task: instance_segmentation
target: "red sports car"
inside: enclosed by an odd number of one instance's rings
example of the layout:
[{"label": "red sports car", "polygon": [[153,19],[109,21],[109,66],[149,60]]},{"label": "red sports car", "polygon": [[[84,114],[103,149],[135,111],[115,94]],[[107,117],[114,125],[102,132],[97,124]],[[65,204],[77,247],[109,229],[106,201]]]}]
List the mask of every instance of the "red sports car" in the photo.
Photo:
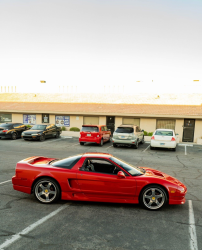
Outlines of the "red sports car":
[{"label": "red sports car", "polygon": [[136,167],[122,160],[117,158],[110,154],[100,153],[85,153],[63,159],[59,159],[43,157],[38,157],[34,156],[23,160],[17,163],[15,176],[13,176],[12,181],[14,189],[29,194],[33,193],[38,200],[43,203],[50,203],[54,202],[60,198],[63,200],[71,200],[103,202],[128,203],[139,203],[149,210],[157,210],[167,204],[184,204],[187,190],[186,186],[176,179],[162,172],[149,168]]}]

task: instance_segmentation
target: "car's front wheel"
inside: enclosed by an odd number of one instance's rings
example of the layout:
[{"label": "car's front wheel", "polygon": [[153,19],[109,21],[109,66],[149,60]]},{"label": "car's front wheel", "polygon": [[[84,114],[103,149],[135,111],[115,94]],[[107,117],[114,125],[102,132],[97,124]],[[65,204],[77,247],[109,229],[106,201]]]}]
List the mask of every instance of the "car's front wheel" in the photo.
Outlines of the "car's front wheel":
[{"label": "car's front wheel", "polygon": [[42,134],[40,137],[40,139],[38,139],[42,142],[45,141],[45,135]]},{"label": "car's front wheel", "polygon": [[156,185],[152,185],[143,189],[140,195],[140,201],[141,205],[145,207],[146,209],[153,210],[157,210],[161,208],[165,205],[166,205],[167,201],[168,200],[167,195],[165,191],[161,186]]},{"label": "car's front wheel", "polygon": [[57,183],[57,182],[50,178],[44,178],[42,179],[41,179],[35,184],[34,189],[34,194],[37,200],[41,202],[46,204],[48,203],[52,203],[58,200],[60,196],[60,189],[58,184]]},{"label": "car's front wheel", "polygon": [[60,134],[61,133],[57,132],[55,138],[59,138]]}]

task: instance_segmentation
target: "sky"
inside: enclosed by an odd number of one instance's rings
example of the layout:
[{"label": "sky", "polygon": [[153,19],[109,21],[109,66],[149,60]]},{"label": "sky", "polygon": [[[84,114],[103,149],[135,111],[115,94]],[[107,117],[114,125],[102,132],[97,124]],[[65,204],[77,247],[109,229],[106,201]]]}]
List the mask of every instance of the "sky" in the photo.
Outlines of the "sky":
[{"label": "sky", "polygon": [[86,86],[90,84],[96,86],[103,85],[132,85],[139,86],[140,82],[146,92],[151,87],[151,82],[156,87],[162,88],[172,86],[179,90],[187,82],[193,83],[193,80],[199,80],[202,85],[202,0],[96,0],[0,0],[0,85],[33,86],[40,89],[40,80],[46,80],[47,86],[62,85],[69,85]]}]

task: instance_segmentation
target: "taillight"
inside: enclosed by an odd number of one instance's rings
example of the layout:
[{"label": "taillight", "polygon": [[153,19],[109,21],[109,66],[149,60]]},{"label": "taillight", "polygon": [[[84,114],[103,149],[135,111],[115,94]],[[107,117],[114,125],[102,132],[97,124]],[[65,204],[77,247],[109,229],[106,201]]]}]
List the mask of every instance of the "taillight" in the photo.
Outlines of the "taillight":
[{"label": "taillight", "polygon": [[7,129],[8,130],[4,130],[1,132],[7,132],[9,130]]},{"label": "taillight", "polygon": [[176,140],[173,136],[171,140],[172,141],[176,141]]},{"label": "taillight", "polygon": [[155,137],[153,136],[152,135],[151,140],[155,140]]}]

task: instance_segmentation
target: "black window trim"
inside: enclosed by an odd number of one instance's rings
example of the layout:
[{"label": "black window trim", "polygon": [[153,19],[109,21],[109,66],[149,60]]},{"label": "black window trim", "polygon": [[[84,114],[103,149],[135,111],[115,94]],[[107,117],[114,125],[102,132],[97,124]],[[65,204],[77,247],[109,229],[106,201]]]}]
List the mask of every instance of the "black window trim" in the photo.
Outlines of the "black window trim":
[{"label": "black window trim", "polygon": [[[85,164],[87,160],[103,160],[108,162],[114,166],[115,167],[119,167],[120,171],[123,171],[125,175],[126,176],[130,176],[130,174],[125,170],[119,166],[119,165],[108,159],[102,158],[90,157],[86,157],[86,158],[83,163],[82,165],[83,166],[79,168],[79,171],[81,171],[89,173],[89,171],[85,171],[84,168],[84,164]],[[110,174],[108,173],[98,172],[90,171],[90,173],[97,173],[109,175],[117,176],[117,174],[112,174],[114,173]]]}]

